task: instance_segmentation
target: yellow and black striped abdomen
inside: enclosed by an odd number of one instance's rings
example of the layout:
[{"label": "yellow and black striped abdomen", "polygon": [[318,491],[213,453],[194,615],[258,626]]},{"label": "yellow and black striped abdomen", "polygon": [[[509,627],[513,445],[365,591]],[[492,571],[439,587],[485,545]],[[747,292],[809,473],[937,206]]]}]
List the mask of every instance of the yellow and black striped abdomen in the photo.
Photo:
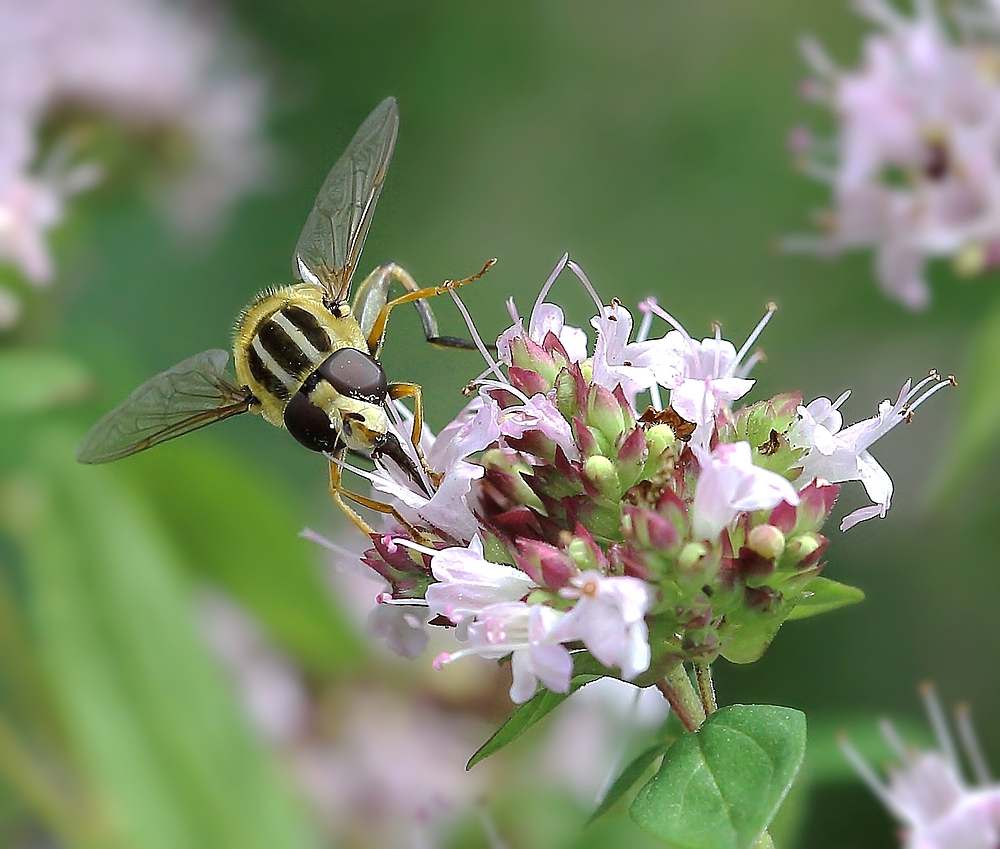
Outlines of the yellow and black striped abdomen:
[{"label": "yellow and black striped abdomen", "polygon": [[300,284],[262,293],[242,314],[237,325],[234,346],[234,361],[239,381],[249,387],[260,403],[260,412],[271,424],[282,427],[285,407],[307,378],[336,350],[345,347],[367,350],[366,342],[357,323],[352,316],[337,318],[325,308],[321,291],[310,285]]}]

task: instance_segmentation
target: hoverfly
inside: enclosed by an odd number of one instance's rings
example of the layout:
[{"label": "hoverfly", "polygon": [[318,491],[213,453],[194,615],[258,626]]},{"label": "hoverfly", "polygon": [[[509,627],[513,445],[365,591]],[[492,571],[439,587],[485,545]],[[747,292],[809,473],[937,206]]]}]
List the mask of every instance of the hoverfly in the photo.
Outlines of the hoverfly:
[{"label": "hoverfly", "polygon": [[[323,183],[293,253],[296,284],[263,291],[239,314],[233,348],[235,378],[227,371],[228,353],[219,349],[204,351],[151,378],[93,426],[76,450],[80,463],[104,463],[124,457],[246,411],[260,414],[268,423],[285,429],[303,446],[330,456],[330,489],[339,506],[365,534],[374,531],[344,499],[404,519],[390,506],[347,490],[341,483],[342,462],[349,451],[390,459],[419,482],[418,468],[390,428],[387,407],[392,399],[411,398],[413,403],[412,441],[415,455],[431,478],[419,448],[423,416],[421,389],[417,383],[389,382],[378,358],[390,311],[401,303],[415,303],[427,341],[442,347],[474,348],[472,341],[440,335],[435,317],[426,300],[478,278],[496,261],[491,259],[476,276],[421,289],[406,271],[394,263],[381,264],[361,283],[352,306],[349,302],[352,279],[393,152],[400,119],[395,99],[389,96],[368,116]],[[407,293],[391,300],[387,297],[393,280],[405,287]]]}]

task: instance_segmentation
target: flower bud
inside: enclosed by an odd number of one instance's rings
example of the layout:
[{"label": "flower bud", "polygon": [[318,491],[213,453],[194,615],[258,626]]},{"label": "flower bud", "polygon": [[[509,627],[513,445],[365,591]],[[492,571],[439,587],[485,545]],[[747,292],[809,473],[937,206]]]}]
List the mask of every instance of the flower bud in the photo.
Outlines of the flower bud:
[{"label": "flower bud", "polygon": [[659,459],[665,452],[674,450],[678,441],[673,429],[668,424],[659,424],[649,427],[645,432],[649,462],[658,464]]},{"label": "flower bud", "polygon": [[595,384],[590,387],[587,403],[586,419],[588,424],[596,428],[613,446],[626,427],[626,415],[619,400],[610,392],[602,386]]},{"label": "flower bud", "polygon": [[798,564],[813,555],[823,547],[825,543],[825,538],[820,535],[812,533],[804,533],[794,538],[788,543],[787,550],[794,564]]},{"label": "flower bud", "polygon": [[621,490],[615,465],[610,459],[601,455],[595,455],[587,458],[584,464],[584,474],[588,481],[605,497],[616,502],[621,496]]},{"label": "flower bud", "polygon": [[763,524],[753,528],[748,535],[746,541],[747,547],[764,558],[771,560],[776,560],[780,558],[785,548],[785,537],[779,528],[769,524]]},{"label": "flower bud", "polygon": [[705,544],[698,542],[692,542],[683,547],[678,557],[678,563],[681,569],[686,572],[692,571],[699,563],[709,550]]}]

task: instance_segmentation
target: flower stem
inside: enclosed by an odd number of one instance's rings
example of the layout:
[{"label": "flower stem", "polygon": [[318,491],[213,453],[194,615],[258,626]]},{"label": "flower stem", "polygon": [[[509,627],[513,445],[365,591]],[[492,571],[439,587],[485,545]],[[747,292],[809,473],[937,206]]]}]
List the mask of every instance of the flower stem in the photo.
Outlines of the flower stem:
[{"label": "flower stem", "polygon": [[697,663],[694,666],[699,693],[706,715],[710,715],[716,711],[718,707],[710,665]]},{"label": "flower stem", "polygon": [[672,709],[688,731],[695,731],[703,724],[706,718],[706,713],[701,700],[693,685],[682,663],[670,670],[656,686],[663,694],[669,703]]},{"label": "flower stem", "polygon": [[752,847],[752,849],[774,849],[774,843],[767,830],[765,830]]}]

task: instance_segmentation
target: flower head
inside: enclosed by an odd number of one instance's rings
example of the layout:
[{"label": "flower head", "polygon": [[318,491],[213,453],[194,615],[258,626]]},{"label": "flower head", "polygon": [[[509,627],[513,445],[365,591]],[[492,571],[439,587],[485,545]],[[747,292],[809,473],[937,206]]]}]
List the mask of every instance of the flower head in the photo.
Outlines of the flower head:
[{"label": "flower head", "polygon": [[[436,438],[426,428],[421,442],[425,461],[413,450],[410,470],[379,460],[373,472],[357,469],[398,511],[363,559],[390,584],[392,605],[428,604],[433,624],[452,626],[462,647],[439,657],[438,665],[470,655],[510,661],[515,702],[531,698],[538,684],[565,693],[576,664],[640,683],[686,661],[709,663],[720,654],[743,663],[757,658],[798,604],[813,598],[827,539],[820,533],[837,496],[836,481],[860,480],[883,513],[892,487],[867,450],[944,382],[929,377],[867,421],[843,429],[837,404],[821,399],[805,407],[796,392],[733,408],[753,386],[748,372],[761,357],[750,350],[774,311],[772,306],[739,350],[720,335],[697,342],[651,298],[639,306],[643,318],[633,338],[632,314],[615,300],[606,306],[580,268],[565,256],[546,283],[526,325],[512,305],[513,325],[500,336],[494,361],[460,299],[453,293],[487,362],[487,370],[473,385],[478,394]],[[596,334],[586,345],[556,305],[546,301],[559,271],[570,269],[591,296],[598,313],[590,323]],[[395,406],[399,444],[408,446],[409,413]],[[662,337],[652,331],[657,317],[668,325]]]}]

